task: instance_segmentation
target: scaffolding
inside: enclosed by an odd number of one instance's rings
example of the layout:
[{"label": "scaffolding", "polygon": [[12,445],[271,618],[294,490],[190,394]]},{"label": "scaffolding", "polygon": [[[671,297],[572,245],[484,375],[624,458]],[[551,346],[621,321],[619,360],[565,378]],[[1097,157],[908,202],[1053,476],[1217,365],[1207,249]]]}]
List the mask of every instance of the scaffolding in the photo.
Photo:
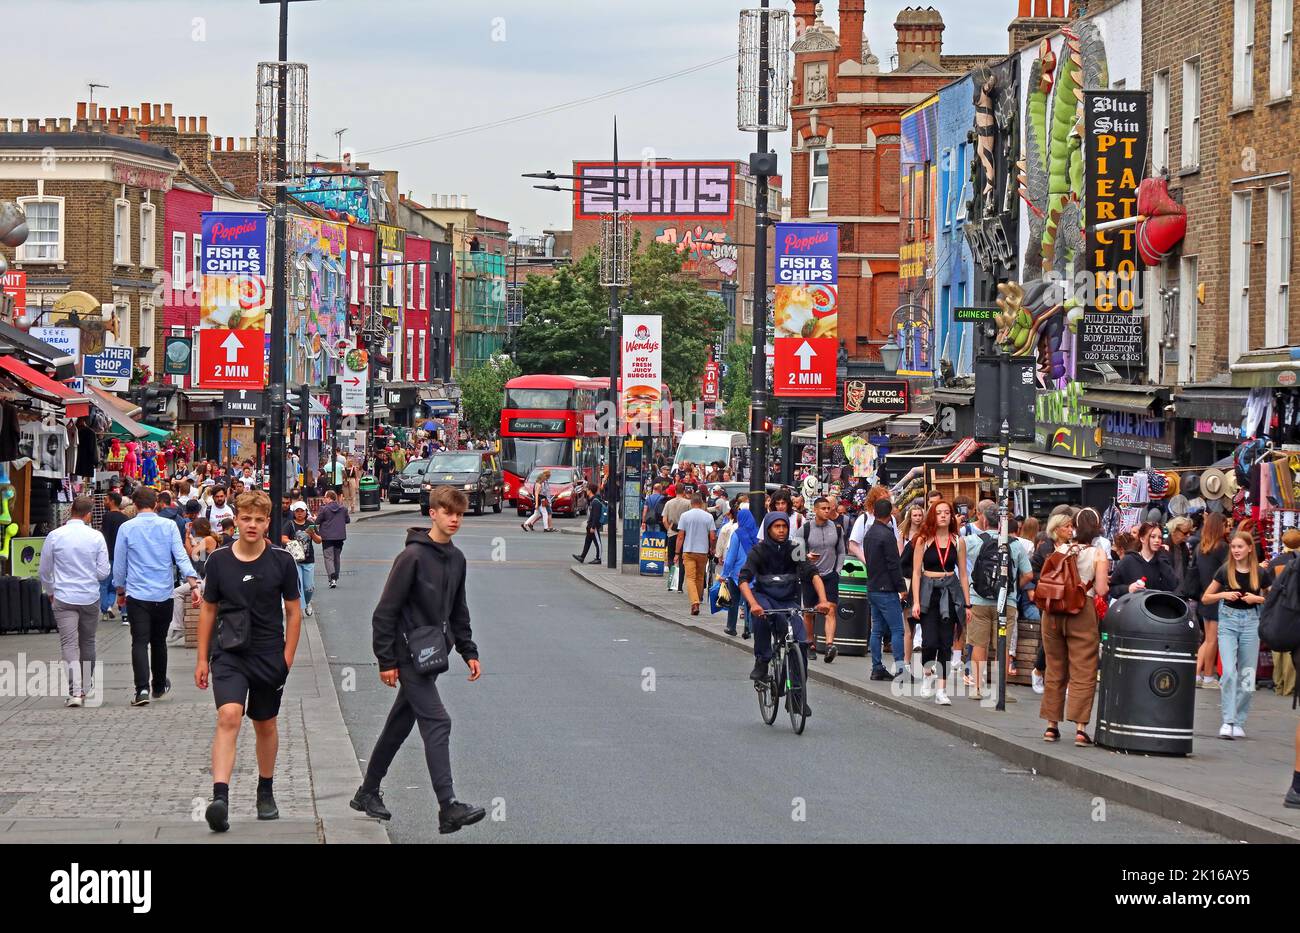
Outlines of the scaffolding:
[{"label": "scaffolding", "polygon": [[490,358],[502,352],[507,334],[507,286],[505,257],[482,251],[457,253],[456,328],[456,371],[463,373],[486,364]]}]

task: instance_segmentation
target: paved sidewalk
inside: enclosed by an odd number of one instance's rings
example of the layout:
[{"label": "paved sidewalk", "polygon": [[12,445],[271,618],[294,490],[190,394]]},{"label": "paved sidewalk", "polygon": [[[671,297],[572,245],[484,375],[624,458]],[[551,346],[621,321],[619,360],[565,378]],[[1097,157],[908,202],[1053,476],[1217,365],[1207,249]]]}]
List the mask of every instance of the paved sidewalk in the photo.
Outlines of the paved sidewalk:
[{"label": "paved sidewalk", "polygon": [[[254,811],[257,772],[252,724],[244,719],[231,792],[231,830],[224,834],[212,834],[202,816],[211,793],[210,752],[216,713],[210,691],[199,691],[193,683],[194,649],[169,648],[170,696],[140,709],[128,706],[132,690],[129,629],[116,621],[100,623],[97,640],[105,684],[99,708],[64,709],[62,697],[12,695],[8,688],[0,699],[0,844],[38,842],[388,843],[385,828],[346,806],[361,778],[315,618],[304,617],[303,634],[281,708],[275,791],[281,819],[258,823]],[[58,634],[5,635],[0,641],[0,666],[59,659]]]},{"label": "paved sidewalk", "polygon": [[[1247,725],[1248,740],[1219,740],[1219,691],[1197,690],[1194,754],[1185,758],[1122,753],[1099,748],[1076,749],[1067,723],[1060,744],[1046,744],[1041,738],[1045,723],[1038,718],[1039,698],[1029,687],[1009,686],[1007,710],[1003,713],[950,690],[954,705],[947,707],[901,693],[892,683],[869,681],[870,659],[840,656],[829,666],[819,658],[812,667],[813,681],[830,684],[981,746],[1020,766],[1106,798],[1242,841],[1269,843],[1300,841],[1300,811],[1283,808],[1282,800],[1293,772],[1293,746],[1297,715],[1290,700],[1263,689],[1256,694]],[[747,689],[749,664],[738,655],[752,653],[752,642],[724,634],[725,614],[691,616],[684,595],[667,592],[662,578],[643,577],[591,566],[573,566],[572,572],[641,611],[736,646],[736,689]]]}]

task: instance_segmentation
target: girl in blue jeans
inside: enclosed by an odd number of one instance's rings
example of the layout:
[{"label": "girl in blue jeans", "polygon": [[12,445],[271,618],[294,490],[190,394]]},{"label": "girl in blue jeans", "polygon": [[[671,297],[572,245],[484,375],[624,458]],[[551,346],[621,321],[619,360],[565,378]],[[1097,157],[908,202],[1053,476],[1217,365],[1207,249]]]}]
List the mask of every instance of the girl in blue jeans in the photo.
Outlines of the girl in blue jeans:
[{"label": "girl in blue jeans", "polygon": [[1202,603],[1219,602],[1218,644],[1222,668],[1220,681],[1222,724],[1218,737],[1230,740],[1245,737],[1244,726],[1253,696],[1259,652],[1259,609],[1273,580],[1269,568],[1259,564],[1254,539],[1249,533],[1239,531],[1230,538],[1228,560],[1216,574],[1202,597]]}]

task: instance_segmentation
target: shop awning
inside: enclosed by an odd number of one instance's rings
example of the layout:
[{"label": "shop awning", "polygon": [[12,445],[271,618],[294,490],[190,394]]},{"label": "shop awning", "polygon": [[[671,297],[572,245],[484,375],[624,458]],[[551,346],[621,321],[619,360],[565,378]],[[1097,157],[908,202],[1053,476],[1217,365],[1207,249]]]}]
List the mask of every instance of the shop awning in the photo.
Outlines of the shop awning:
[{"label": "shop awning", "polygon": [[63,406],[68,417],[74,418],[88,415],[90,410],[90,400],[75,392],[67,386],[57,382],[13,356],[0,356],[0,369],[4,370],[23,383],[42,400]]},{"label": "shop awning", "polygon": [[6,350],[16,355],[54,370],[57,378],[70,378],[76,375],[76,358],[66,356],[57,348],[31,336],[10,325],[0,322],[0,350]]},{"label": "shop awning", "polygon": [[[822,425],[823,438],[827,440],[853,432],[866,430],[883,424],[892,417],[887,413],[854,413],[825,421]],[[817,432],[815,425],[795,431],[791,436],[792,440],[805,442],[816,441]]]},{"label": "shop awning", "polygon": [[1249,395],[1249,389],[1241,389],[1224,386],[1219,388],[1190,386],[1177,389],[1174,395],[1175,410],[1178,417],[1197,420],[1216,421],[1239,424],[1243,419],[1245,406]]},{"label": "shop awning", "polygon": [[1098,389],[1085,389],[1081,402],[1088,407],[1137,414],[1149,414],[1157,399],[1159,390],[1154,388],[1150,391],[1125,391]]},{"label": "shop awning", "polygon": [[136,434],[134,430],[121,423],[115,423],[111,434],[121,437],[155,442],[159,442],[170,436],[171,432],[149,425],[135,422],[133,426],[144,434]]},{"label": "shop awning", "polygon": [[[1039,477],[1073,483],[1097,477],[1107,466],[1103,462],[1056,456],[1028,449],[1012,447],[1008,451],[1011,470]],[[983,462],[996,468],[1000,460],[997,449],[989,449],[983,453]]]},{"label": "shop awning", "polygon": [[147,427],[134,419],[131,414],[140,410],[126,402],[120,402],[116,397],[106,393],[94,386],[89,386],[91,402],[105,414],[116,425],[113,433],[122,436],[128,436],[135,439],[145,439],[148,435]]},{"label": "shop awning", "polygon": [[456,411],[456,404],[450,400],[444,399],[425,399],[423,403],[428,413],[434,415],[442,415],[451,414]]}]

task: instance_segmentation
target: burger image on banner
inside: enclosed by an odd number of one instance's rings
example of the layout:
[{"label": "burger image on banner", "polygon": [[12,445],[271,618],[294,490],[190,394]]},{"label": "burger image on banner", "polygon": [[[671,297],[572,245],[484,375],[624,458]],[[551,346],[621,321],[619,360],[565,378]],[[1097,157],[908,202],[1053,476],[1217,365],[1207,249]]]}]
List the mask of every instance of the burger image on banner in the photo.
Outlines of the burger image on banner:
[{"label": "burger image on banner", "polygon": [[662,375],[661,361],[662,321],[658,315],[624,315],[623,321],[622,358],[623,420],[638,433],[653,423],[661,397]]}]

